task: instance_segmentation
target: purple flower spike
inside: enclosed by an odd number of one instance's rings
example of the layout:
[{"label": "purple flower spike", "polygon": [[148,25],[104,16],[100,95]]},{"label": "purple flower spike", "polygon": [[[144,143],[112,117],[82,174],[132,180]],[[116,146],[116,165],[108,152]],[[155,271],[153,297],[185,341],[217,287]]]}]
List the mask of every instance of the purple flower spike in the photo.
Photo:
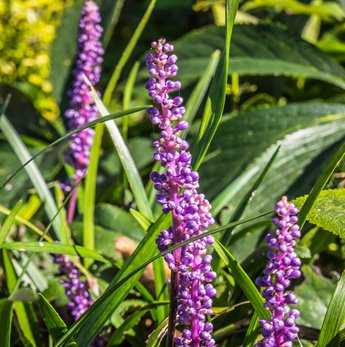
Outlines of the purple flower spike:
[{"label": "purple flower spike", "polygon": [[83,313],[92,305],[92,299],[89,293],[87,283],[80,279],[80,272],[67,256],[61,255],[55,255],[54,258],[55,263],[59,265],[60,274],[66,276],[62,283],[65,289],[65,293],[68,299],[68,308],[74,321],[78,320]]},{"label": "purple flower spike", "polygon": [[[93,1],[86,1],[83,7],[79,23],[78,48],[76,64],[73,73],[73,79],[72,86],[69,92],[70,101],[69,108],[65,111],[65,116],[68,120],[68,125],[69,129],[75,129],[95,119],[97,115],[97,110],[89,91],[88,87],[84,80],[84,75],[88,78],[92,85],[96,85],[100,80],[103,51],[102,45],[100,39],[102,34],[101,19],[98,7]],[[75,168],[75,175],[73,185],[67,184],[64,185],[65,190],[70,191],[74,185],[77,185],[86,173],[89,161],[89,154],[92,143],[94,133],[94,129],[86,129],[81,132],[73,136],[67,156],[67,160]]]},{"label": "purple flower spike", "polygon": [[268,261],[262,277],[258,278],[257,284],[264,288],[263,295],[266,300],[265,306],[271,313],[271,320],[260,320],[263,340],[256,344],[257,347],[293,347],[293,341],[297,339],[299,330],[296,324],[296,320],[299,316],[299,311],[295,309],[291,309],[289,305],[297,303],[297,299],[292,292],[287,290],[291,283],[291,280],[299,278],[301,274],[300,268],[301,262],[297,256],[294,249],[297,240],[300,236],[300,230],[297,224],[298,219],[297,216],[298,210],[293,204],[288,202],[287,198],[283,197],[276,205],[276,215],[273,219],[273,223],[277,226],[277,230],[273,233],[267,234],[266,239],[268,247],[267,257]]},{"label": "purple flower spike", "polygon": [[[210,213],[211,206],[203,194],[199,194],[199,174],[191,169],[191,156],[188,143],[178,134],[188,127],[188,123],[182,119],[184,113],[183,100],[180,96],[171,97],[169,93],[177,91],[181,88],[181,83],[170,79],[177,74],[178,69],[176,64],[177,58],[173,53],[173,46],[164,39],[160,39],[151,45],[152,49],[147,55],[146,61],[150,77],[147,83],[147,90],[155,105],[148,111],[152,123],[160,128],[160,137],[153,142],[154,152],[154,159],[160,162],[161,166],[165,169],[163,173],[153,172],[151,178],[158,193],[157,200],[162,206],[164,213],[172,212],[173,224],[169,229],[162,231],[156,242],[161,251],[176,243],[200,234],[208,228],[214,221]],[[207,315],[212,314],[212,298],[217,294],[211,283],[217,275],[211,269],[212,258],[207,249],[213,242],[213,238],[209,236],[169,253],[165,258],[172,272],[171,287],[175,295],[177,320],[173,325],[177,324],[181,333],[175,340],[175,346],[211,347],[216,345],[211,334],[213,329],[212,324],[207,321]],[[171,307],[172,311],[174,304],[172,301]]]}]

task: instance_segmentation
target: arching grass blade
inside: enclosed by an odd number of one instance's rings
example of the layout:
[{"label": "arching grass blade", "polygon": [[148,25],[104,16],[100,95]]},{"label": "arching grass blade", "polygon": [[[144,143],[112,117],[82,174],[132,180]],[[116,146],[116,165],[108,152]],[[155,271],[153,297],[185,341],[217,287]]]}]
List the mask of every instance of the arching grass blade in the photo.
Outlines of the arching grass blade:
[{"label": "arching grass blade", "polygon": [[193,156],[194,160],[192,165],[196,171],[202,163],[207,153],[209,147],[213,139],[220,124],[222,117],[225,104],[226,94],[226,88],[227,84],[230,60],[230,50],[231,40],[235,17],[236,16],[239,0],[226,0],[226,16],[225,47],[222,56],[212,83],[209,96],[211,101],[212,114],[206,131],[200,142],[195,147],[196,151]]},{"label": "arching grass blade", "polygon": [[[117,126],[114,121],[109,120],[105,122],[105,123],[118,155],[125,172],[139,210],[146,218],[151,219],[153,218],[152,214],[146,194],[142,181],[133,159],[127,147]],[[84,77],[90,88],[92,96],[96,104],[98,110],[102,116],[106,116],[109,112],[107,110],[105,106],[98,96],[97,93],[92,86],[85,76]]]},{"label": "arching grass blade", "polygon": [[344,271],[337,285],[327,309],[320,333],[320,335],[316,347],[326,347],[332,340],[343,326],[345,319],[345,271]]},{"label": "arching grass blade", "polygon": [[39,302],[39,306],[42,316],[44,322],[48,330],[54,341],[56,341],[64,334],[67,329],[67,326],[63,320],[53,307],[49,302],[43,295],[39,293],[38,296]]},{"label": "arching grass blade", "polygon": [[6,239],[11,229],[15,222],[16,218],[17,215],[22,205],[22,201],[19,201],[12,210],[9,215],[5,220],[3,224],[0,229],[0,246]]},{"label": "arching grass blade", "polygon": [[263,305],[264,304],[264,300],[260,293],[253,282],[237,260],[235,258],[219,241],[215,241],[215,249],[217,253],[222,260],[225,264],[230,270],[233,277],[234,277],[235,281],[240,287],[245,295],[251,303],[259,317],[265,319],[269,318],[269,313],[265,309]]},{"label": "arching grass blade", "polygon": [[3,189],[6,185],[8,183],[23,169],[35,159],[44,154],[51,149],[66,140],[70,139],[74,135],[88,128],[94,127],[98,124],[104,123],[109,120],[113,120],[119,118],[142,111],[150,107],[149,105],[147,106],[140,106],[129,109],[130,110],[121,111],[109,114],[101,118],[98,118],[76,129],[70,131],[45,147],[36,153],[28,159],[19,167],[10,174],[0,185],[0,190]]},{"label": "arching grass blade", "polygon": [[8,299],[4,298],[5,299],[0,299],[0,318],[1,322],[0,337],[0,346],[5,347],[10,347],[11,345],[11,332],[12,328],[13,310],[13,302],[9,301]]}]

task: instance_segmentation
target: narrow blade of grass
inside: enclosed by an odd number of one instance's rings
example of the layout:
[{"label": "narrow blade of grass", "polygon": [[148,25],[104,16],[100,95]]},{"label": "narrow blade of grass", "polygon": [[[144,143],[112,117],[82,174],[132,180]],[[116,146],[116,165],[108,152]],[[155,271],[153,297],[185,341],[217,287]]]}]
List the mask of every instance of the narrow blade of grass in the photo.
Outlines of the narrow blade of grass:
[{"label": "narrow blade of grass", "polygon": [[161,346],[162,341],[167,332],[168,328],[168,319],[166,319],[160,323],[157,327],[150,335],[147,341],[146,342],[146,346],[149,347],[157,347]]},{"label": "narrow blade of grass", "polygon": [[[116,149],[118,155],[122,165],[126,173],[128,181],[132,191],[139,210],[145,217],[149,219],[153,219],[152,213],[149,204],[142,181],[133,159],[125,143],[117,126],[114,121],[106,121],[105,124],[108,130],[110,136]],[[90,83],[85,77],[86,80],[91,90],[91,93],[96,104],[98,110],[103,117],[109,113],[103,103],[100,99]]]},{"label": "narrow blade of grass", "polygon": [[187,102],[186,107],[186,111],[183,118],[191,124],[203,100],[213,76],[215,72],[219,62],[220,56],[220,51],[216,49],[211,56],[207,67],[205,71],[198,82]]},{"label": "narrow blade of grass", "polygon": [[[16,223],[25,225],[29,229],[38,235],[43,237],[44,239],[48,241],[52,241],[52,240],[49,236],[45,235],[44,236],[44,231],[40,229],[36,226],[26,219],[25,219],[20,216],[16,215],[15,217],[15,221]],[[10,210],[5,207],[1,205],[0,206],[0,213],[8,216],[11,214],[11,210]]]},{"label": "narrow blade of grass", "polygon": [[106,29],[103,36],[103,47],[107,47],[114,31],[114,29],[119,20],[125,0],[117,0],[112,13],[109,24],[106,27]]},{"label": "narrow blade of grass", "polygon": [[246,347],[253,347],[255,343],[258,333],[259,323],[258,316],[256,312],[254,312],[247,330],[246,333],[243,343],[243,346]]},{"label": "narrow blade of grass", "polygon": [[112,74],[108,84],[106,87],[103,98],[104,104],[107,106],[109,106],[111,99],[113,93],[115,89],[121,75],[122,71],[129,59],[149,19],[156,4],[156,0],[151,0],[142,18],[136,28],[132,36],[120,58],[120,59],[115,68]]},{"label": "narrow blade of grass", "polygon": [[[231,218],[230,222],[237,220],[241,217],[246,208],[248,204],[263,181],[277,156],[278,153],[280,149],[279,145],[266,164],[259,176],[255,181],[251,188],[249,190],[240,201],[235,210]],[[225,247],[229,246],[230,239],[231,238],[226,235],[224,235],[221,241],[222,245],[226,246]]]},{"label": "narrow blade of grass", "polygon": [[242,290],[245,295],[251,303],[259,317],[265,319],[269,318],[269,312],[263,307],[264,300],[260,293],[253,282],[237,260],[235,258],[220,242],[216,241],[214,246],[217,253],[227,267],[229,267],[230,271],[236,282]]},{"label": "narrow blade of grass", "polygon": [[[236,208],[231,218],[230,222],[240,219],[248,204],[258,188],[263,181],[267,173],[271,167],[279,151],[280,147],[279,145],[266,164],[261,173],[252,186],[244,196],[239,203]],[[221,211],[217,206],[222,206],[224,203],[224,201],[228,201],[231,197],[222,195],[222,197],[217,197],[216,202],[216,211],[212,211],[214,215]],[[231,233],[227,233],[222,236],[220,243],[226,247],[229,246],[232,235]],[[219,270],[220,264],[220,257],[216,254],[213,261],[213,266],[216,272]]]},{"label": "narrow blade of grass", "polygon": [[[32,161],[24,167],[25,168],[30,179],[42,201],[44,202],[44,206],[49,219],[52,219],[57,212],[57,208],[54,200],[48,188],[48,187],[35,163]],[[4,113],[0,118],[0,127],[4,135],[9,143],[16,154],[21,163],[23,164],[29,160],[31,156],[28,150],[24,144],[15,130],[7,119]],[[53,223],[53,227],[55,232],[55,236],[59,239],[66,242],[66,236],[63,230],[60,219],[55,219]]]},{"label": "narrow blade of grass", "polygon": [[54,341],[56,341],[64,334],[67,329],[67,326],[63,320],[57,312],[49,302],[43,295],[39,293],[38,296],[39,302],[39,306],[42,316],[44,322],[48,330]]},{"label": "narrow blade of grass", "polygon": [[228,77],[230,60],[230,50],[231,40],[235,18],[239,2],[239,0],[226,0],[226,14],[225,16],[226,20],[225,47],[222,56],[212,83],[209,96],[211,101],[212,114],[205,134],[195,148],[196,152],[193,157],[194,159],[193,166],[196,171],[199,168],[207,153],[209,147],[213,139],[220,124],[224,110],[226,95],[226,89]]},{"label": "narrow blade of grass", "polygon": [[303,205],[299,213],[299,224],[301,229],[302,229],[306,221],[309,212],[313,206],[319,194],[327,184],[336,168],[340,163],[343,159],[345,155],[345,142],[343,142],[340,147],[337,151],[332,157],[328,163],[322,174],[318,179],[311,191],[307,199]]},{"label": "narrow blade of grass", "polygon": [[139,112],[147,109],[151,106],[138,106],[140,107],[135,107],[131,109],[110,114],[90,122],[76,129],[70,131],[45,147],[36,153],[28,159],[20,166],[11,173],[0,185],[0,190],[4,188],[17,174],[34,160],[62,142],[69,139],[74,135],[88,128],[92,128],[99,124],[103,123],[109,120],[113,120],[121,117]]},{"label": "narrow blade of grass", "polygon": [[88,258],[99,261],[105,263],[110,262],[106,258],[95,251],[81,246],[73,246],[66,244],[57,243],[51,242],[42,242],[44,241],[36,242],[28,242],[17,241],[13,242],[6,242],[0,245],[0,249],[14,250],[21,251],[25,251],[37,253],[45,253],[62,254],[74,256],[78,256],[84,258]]},{"label": "narrow blade of grass", "polygon": [[11,230],[11,229],[15,222],[16,218],[17,215],[22,205],[22,201],[19,201],[12,210],[8,217],[5,220],[3,224],[0,229],[0,245],[5,241],[7,237]]},{"label": "narrow blade of grass", "polygon": [[337,285],[327,309],[320,333],[320,335],[316,347],[326,347],[337,334],[343,326],[345,319],[344,320],[345,314],[345,271],[344,271]]},{"label": "narrow blade of grass", "polygon": [[[90,160],[86,176],[85,183],[85,191],[83,211],[83,245],[87,248],[91,249],[95,249],[95,229],[94,214],[95,208],[96,188],[97,184],[96,183],[98,167],[101,150],[101,144],[104,131],[104,124],[99,124],[96,128],[90,155]],[[89,259],[85,261],[85,266],[89,267],[93,262]]]},{"label": "narrow blade of grass", "polygon": [[[130,107],[131,100],[134,87],[135,83],[138,73],[140,65],[141,64],[137,61],[136,61],[133,66],[130,72],[124,88],[123,103],[123,108],[126,109]],[[124,117],[122,120],[122,130],[123,136],[126,140],[127,137],[128,129],[128,117]]]},{"label": "narrow blade of grass", "polygon": [[11,333],[12,329],[13,309],[13,302],[12,302],[5,298],[0,300],[0,317],[1,321],[0,338],[0,346],[5,347],[10,347],[11,345]]},{"label": "narrow blade of grass", "polygon": [[[37,346],[27,310],[27,306],[22,302],[18,301],[14,302],[13,306],[19,326],[22,332],[25,339],[30,342],[32,346],[36,347]],[[12,261],[8,254],[5,250],[2,250],[3,260],[3,266],[4,266],[6,282],[9,293],[12,294],[16,287],[17,277]]]}]

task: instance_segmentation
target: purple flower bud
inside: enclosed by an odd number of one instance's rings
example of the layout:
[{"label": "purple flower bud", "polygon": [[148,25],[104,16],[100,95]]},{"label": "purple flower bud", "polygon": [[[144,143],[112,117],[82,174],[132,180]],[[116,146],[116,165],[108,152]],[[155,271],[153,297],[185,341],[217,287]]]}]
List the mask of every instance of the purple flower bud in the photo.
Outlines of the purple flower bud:
[{"label": "purple flower bud", "polygon": [[[158,161],[165,170],[164,178],[155,172],[150,176],[158,193],[156,199],[162,206],[165,213],[172,212],[173,224],[168,235],[164,230],[157,240],[158,247],[162,250],[166,249],[168,245],[182,241],[203,233],[214,222],[210,212],[211,207],[204,195],[199,193],[199,174],[193,171],[191,165],[191,156],[188,143],[180,137],[179,133],[188,128],[188,123],[181,119],[186,109],[182,106],[183,100],[180,96],[172,97],[168,94],[181,88],[180,81],[173,81],[169,79],[177,74],[178,69],[176,65],[177,57],[172,54],[173,46],[162,39],[151,43],[152,51],[147,54],[146,62],[150,77],[146,85],[147,90],[155,105],[148,111],[151,122],[160,129],[160,139],[153,142],[154,153],[153,158]],[[215,343],[210,333],[213,329],[212,324],[206,321],[212,307],[212,299],[217,293],[211,283],[217,275],[211,269],[211,255],[207,253],[207,247],[213,243],[213,238],[210,236],[191,243],[169,254],[165,258],[171,270],[177,273],[177,323],[183,334],[175,338],[175,346],[202,346],[213,347]]]}]

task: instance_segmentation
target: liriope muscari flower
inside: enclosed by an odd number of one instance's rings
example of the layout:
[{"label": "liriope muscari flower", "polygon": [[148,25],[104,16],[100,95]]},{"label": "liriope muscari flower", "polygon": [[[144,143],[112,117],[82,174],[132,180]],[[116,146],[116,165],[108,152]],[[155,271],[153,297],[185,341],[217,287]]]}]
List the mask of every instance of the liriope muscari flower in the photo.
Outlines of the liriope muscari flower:
[{"label": "liriope muscari flower", "polygon": [[[81,275],[79,271],[75,265],[67,256],[63,255],[54,255],[54,261],[59,267],[60,275],[63,276],[62,282],[68,301],[67,307],[72,317],[73,321],[77,321],[81,316],[85,312],[86,312],[93,303],[93,301],[89,292],[87,281],[81,279]],[[93,342],[91,347],[102,347],[106,346],[107,342],[106,336],[97,336]]]},{"label": "liriope muscari flower", "polygon": [[[153,172],[151,178],[158,193],[157,200],[161,205],[165,213],[172,212],[173,224],[169,229],[162,231],[157,241],[158,247],[162,250],[173,244],[188,239],[205,231],[214,221],[210,213],[210,205],[203,194],[199,194],[199,174],[191,169],[191,156],[188,143],[180,136],[180,132],[188,128],[188,123],[182,119],[185,110],[182,105],[183,101],[179,96],[172,97],[168,94],[180,90],[181,82],[170,79],[177,74],[177,58],[173,53],[173,46],[164,39],[160,39],[151,45],[152,50],[147,54],[147,65],[150,77],[147,83],[148,92],[154,103],[154,107],[150,108],[148,112],[152,123],[160,128],[160,137],[153,142],[154,152],[154,159],[158,161],[164,169],[163,173]],[[211,335],[213,327],[211,323],[207,321],[207,316],[212,313],[212,298],[217,294],[211,283],[216,276],[211,267],[211,256],[208,252],[208,248],[213,242],[213,238],[208,236],[168,254],[165,258],[172,272],[172,287],[176,288],[177,314],[177,324],[181,335],[175,338],[176,346],[210,347],[216,345]]]},{"label": "liriope muscari flower", "polygon": [[263,338],[256,346],[259,347],[293,347],[293,341],[297,339],[299,330],[296,324],[296,320],[299,316],[299,311],[296,309],[292,309],[289,305],[298,303],[292,291],[287,290],[291,284],[291,280],[299,278],[301,274],[300,268],[301,262],[295,252],[296,239],[300,238],[300,230],[297,224],[298,219],[297,216],[298,210],[293,204],[288,202],[287,198],[283,197],[276,205],[275,210],[276,214],[273,221],[277,228],[273,233],[269,233],[266,237],[268,248],[267,256],[268,261],[262,277],[258,278],[257,282],[263,289],[263,295],[266,300],[265,307],[271,312],[271,319],[260,321]]},{"label": "liriope muscari flower", "polygon": [[[68,125],[69,129],[75,129],[95,119],[97,115],[97,111],[96,107],[84,78],[85,75],[92,84],[96,85],[100,80],[103,51],[102,45],[100,39],[102,34],[101,19],[98,6],[92,1],[86,1],[82,9],[79,25],[78,42],[78,49],[76,63],[74,68],[72,85],[69,91],[69,96],[70,100],[68,109],[66,110],[65,115],[68,120]],[[93,129],[86,129],[73,136],[66,158],[75,170],[75,176],[73,182],[64,186],[65,190],[71,190],[72,186],[78,184],[86,173],[89,161],[89,154],[92,143],[94,131]]]},{"label": "liriope muscari flower", "polygon": [[89,293],[88,288],[87,282],[81,280],[81,276],[79,271],[71,260],[67,256],[63,255],[55,255],[54,258],[55,263],[59,265],[60,274],[64,276],[64,278],[62,281],[68,301],[67,307],[74,321],[78,320],[83,313],[92,305],[92,299]]}]

